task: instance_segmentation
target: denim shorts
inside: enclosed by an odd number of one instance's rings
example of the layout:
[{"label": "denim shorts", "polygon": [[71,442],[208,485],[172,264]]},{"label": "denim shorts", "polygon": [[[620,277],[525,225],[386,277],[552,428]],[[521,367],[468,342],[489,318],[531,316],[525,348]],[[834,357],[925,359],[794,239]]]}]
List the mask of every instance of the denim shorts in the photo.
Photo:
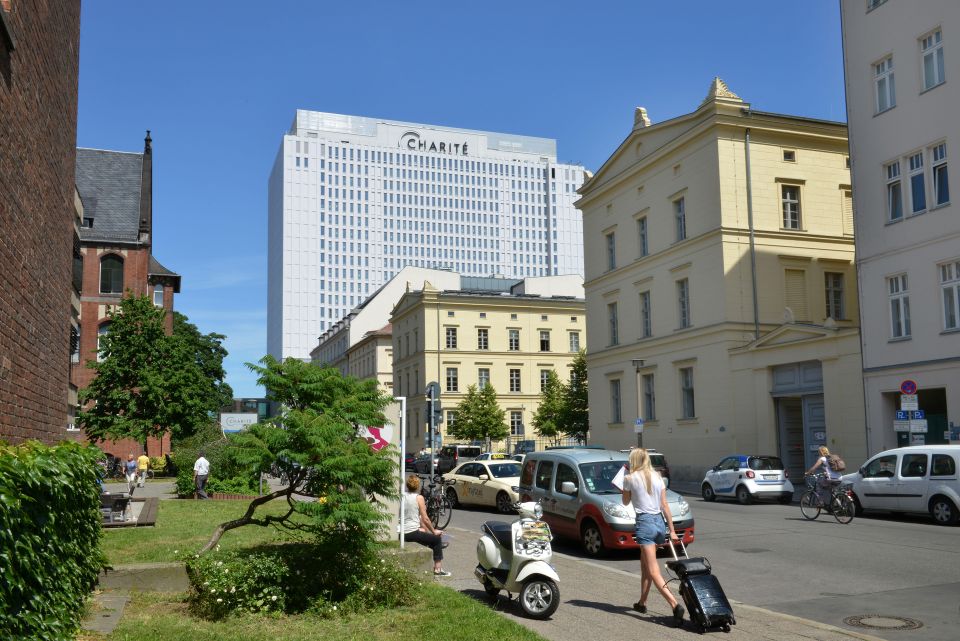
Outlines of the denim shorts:
[{"label": "denim shorts", "polygon": [[637,513],[636,517],[635,534],[636,539],[639,545],[661,544],[665,542],[666,538],[666,525],[663,516],[659,513],[655,514],[641,513]]}]

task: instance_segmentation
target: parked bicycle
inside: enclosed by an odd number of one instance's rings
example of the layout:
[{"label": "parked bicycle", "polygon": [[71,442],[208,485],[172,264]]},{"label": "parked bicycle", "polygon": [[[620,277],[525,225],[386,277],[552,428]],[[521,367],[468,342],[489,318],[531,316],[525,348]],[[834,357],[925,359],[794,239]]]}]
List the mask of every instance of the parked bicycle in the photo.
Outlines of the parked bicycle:
[{"label": "parked bicycle", "polygon": [[802,515],[809,520],[815,520],[822,510],[831,513],[839,523],[846,524],[852,521],[855,513],[855,504],[852,494],[852,484],[838,484],[831,488],[829,505],[824,504],[819,491],[820,475],[811,475],[805,477],[807,489],[800,498],[800,507]]},{"label": "parked bicycle", "polygon": [[442,530],[446,528],[450,521],[453,509],[451,504],[445,493],[445,487],[452,485],[455,481],[447,481],[437,474],[430,483],[425,488],[427,514],[435,528]]}]

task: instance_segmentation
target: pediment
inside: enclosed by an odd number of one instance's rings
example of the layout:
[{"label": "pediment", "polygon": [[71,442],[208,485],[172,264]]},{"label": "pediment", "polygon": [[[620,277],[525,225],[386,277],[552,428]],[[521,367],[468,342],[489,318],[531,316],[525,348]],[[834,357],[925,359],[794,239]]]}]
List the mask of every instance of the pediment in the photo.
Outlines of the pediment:
[{"label": "pediment", "polygon": [[838,330],[817,325],[789,323],[781,326],[762,336],[747,346],[748,349],[756,349],[780,345],[793,344],[800,342],[835,337]]}]

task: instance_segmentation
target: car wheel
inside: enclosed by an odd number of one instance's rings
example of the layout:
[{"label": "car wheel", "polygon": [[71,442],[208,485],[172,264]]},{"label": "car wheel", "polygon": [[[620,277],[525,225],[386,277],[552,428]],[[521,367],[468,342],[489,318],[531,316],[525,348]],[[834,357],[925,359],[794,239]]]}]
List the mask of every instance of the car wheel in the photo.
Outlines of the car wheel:
[{"label": "car wheel", "polygon": [[955,525],[960,517],[957,507],[950,499],[942,496],[938,496],[931,500],[930,507],[930,513],[936,523],[940,525]]},{"label": "car wheel", "polygon": [[456,492],[453,487],[448,487],[446,491],[446,496],[452,508],[456,508],[459,507],[459,499]]},{"label": "car wheel", "polygon": [[559,605],[560,597],[558,586],[552,579],[542,576],[535,576],[524,583],[520,595],[519,600],[522,608],[527,615],[536,619],[545,619],[550,617],[556,610]]},{"label": "car wheel", "polygon": [[862,517],[864,513],[864,509],[858,497],[854,493],[853,497],[854,505],[854,514],[858,517]]},{"label": "car wheel", "polygon": [[738,501],[741,505],[748,505],[752,502],[752,497],[748,488],[744,485],[739,485],[736,491],[736,497]]},{"label": "car wheel", "polygon": [[584,550],[590,557],[598,557],[603,556],[605,549],[601,533],[597,525],[591,521],[587,521],[583,526],[581,532],[581,542]]},{"label": "car wheel", "polygon": [[513,505],[507,493],[501,490],[496,497],[496,506],[498,511],[502,514],[507,514],[513,512]]},{"label": "car wheel", "polygon": [[791,494],[785,494],[780,497],[779,502],[784,505],[788,505],[792,504],[793,499],[793,495]]},{"label": "car wheel", "polygon": [[712,487],[709,483],[704,483],[702,487],[702,496],[703,500],[708,502],[712,502],[716,500],[716,495]]}]

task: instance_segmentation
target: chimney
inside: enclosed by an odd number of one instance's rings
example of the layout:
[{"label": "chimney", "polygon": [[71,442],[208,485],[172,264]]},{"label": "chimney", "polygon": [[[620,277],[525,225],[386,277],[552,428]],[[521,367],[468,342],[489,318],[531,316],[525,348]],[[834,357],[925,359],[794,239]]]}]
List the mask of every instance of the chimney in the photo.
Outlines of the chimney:
[{"label": "chimney", "polygon": [[150,135],[150,130],[147,130],[144,142],[144,150],[142,160],[142,169],[141,178],[139,236],[141,243],[150,244],[152,235],[152,139]]}]

